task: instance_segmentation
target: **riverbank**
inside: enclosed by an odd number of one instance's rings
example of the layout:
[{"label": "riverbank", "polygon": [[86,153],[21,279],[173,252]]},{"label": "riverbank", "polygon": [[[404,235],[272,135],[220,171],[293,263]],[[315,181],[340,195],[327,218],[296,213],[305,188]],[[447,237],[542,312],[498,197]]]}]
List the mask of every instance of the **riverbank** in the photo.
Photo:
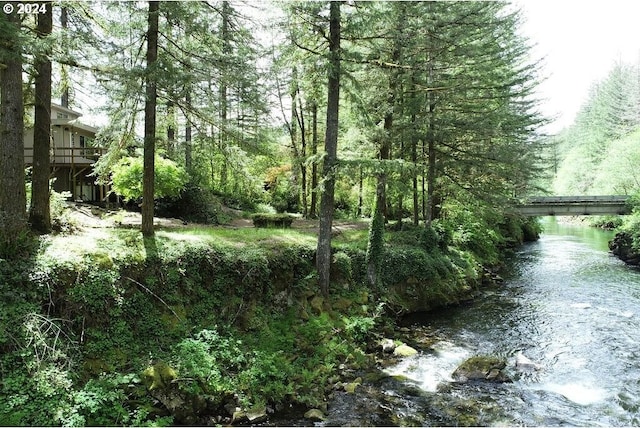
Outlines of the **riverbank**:
[{"label": "riverbank", "polygon": [[417,228],[387,234],[381,285],[373,289],[365,286],[366,230],[344,230],[335,237],[330,299],[323,298],[317,290],[314,266],[315,235],[302,231],[184,227],[159,230],[155,239],[143,239],[137,230],[118,228],[91,230],[90,235],[61,235],[42,239],[33,257],[13,262],[1,261],[2,290],[8,309],[1,315],[0,342],[3,372],[0,425],[106,425],[255,423],[292,404],[323,411],[331,394],[358,387],[357,370],[377,365],[378,343],[384,332],[394,332],[393,320],[398,314],[452,304],[471,297],[483,281],[492,277],[482,266],[482,258],[469,249],[454,246],[443,236],[427,242]]},{"label": "riverbank", "polygon": [[[422,348],[418,356],[388,369],[389,374],[403,378],[404,389],[393,385],[382,384],[387,397],[402,397],[393,412],[409,419],[403,424],[422,426],[595,426],[629,426],[638,424],[638,357],[635,336],[640,320],[639,271],[630,268],[607,252],[607,243],[614,233],[593,228],[557,225],[547,225],[539,241],[521,247],[508,262],[502,285],[484,289],[481,297],[468,304],[405,319],[408,327],[430,337],[436,336],[436,342]],[[513,382],[499,383],[480,381],[466,383],[455,381],[453,373],[466,359],[489,355],[505,361]],[[518,355],[524,355],[535,364],[534,368],[519,368]],[[414,388],[414,393],[404,392],[410,387]]]}]

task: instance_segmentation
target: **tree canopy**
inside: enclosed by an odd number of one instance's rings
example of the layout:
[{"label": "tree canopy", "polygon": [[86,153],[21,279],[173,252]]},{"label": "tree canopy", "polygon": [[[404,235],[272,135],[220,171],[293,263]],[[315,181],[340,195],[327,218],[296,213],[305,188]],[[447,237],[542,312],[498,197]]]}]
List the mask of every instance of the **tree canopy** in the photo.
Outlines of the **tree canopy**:
[{"label": "tree canopy", "polygon": [[[70,107],[83,108],[81,92],[103,104],[98,111],[106,119],[96,143],[110,149],[94,166],[100,182],[111,183],[121,159],[147,154],[147,172],[159,174],[153,163],[156,151],[185,169],[191,186],[217,195],[228,205],[249,210],[270,205],[281,211],[298,212],[309,218],[318,217],[330,231],[329,217],[380,216],[381,224],[395,220],[427,225],[456,216],[460,208],[501,213],[510,203],[530,190],[543,165],[538,129],[546,121],[538,112],[534,91],[539,79],[537,63],[529,59],[529,43],[519,35],[520,14],[512,5],[496,2],[313,2],[248,4],[225,0],[198,2],[152,2],[148,5],[132,2],[110,2],[53,4],[54,26],[50,36],[33,38],[23,23],[21,37],[27,61],[42,64],[43,52],[52,62],[52,93],[68,101]],[[622,68],[617,79],[607,85],[612,110],[605,114],[597,104],[584,113],[604,120],[638,103],[612,95],[624,93]],[[614,126],[599,126],[591,137],[594,157],[602,156],[601,138],[625,134],[635,118],[631,113]],[[372,248],[380,248],[382,235],[372,233]],[[333,202],[321,209],[318,202],[332,193]],[[339,32],[335,32],[337,7],[341,16]],[[121,195],[130,194],[116,185]],[[144,179],[149,187],[156,181]]]},{"label": "tree canopy", "polygon": [[610,72],[602,81],[594,82],[586,100],[577,114],[573,124],[552,138],[548,158],[554,162],[553,190],[559,194],[634,194],[640,190],[637,169],[638,153],[640,149],[640,63],[632,64],[617,63],[612,65]]}]

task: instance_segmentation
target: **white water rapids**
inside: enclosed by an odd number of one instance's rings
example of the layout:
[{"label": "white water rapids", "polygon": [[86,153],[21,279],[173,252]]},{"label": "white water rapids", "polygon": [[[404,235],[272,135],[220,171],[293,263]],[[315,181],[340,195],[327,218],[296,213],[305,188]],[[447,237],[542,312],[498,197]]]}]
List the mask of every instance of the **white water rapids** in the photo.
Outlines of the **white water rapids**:
[{"label": "white water rapids", "polygon": [[[578,226],[560,226],[549,222],[541,239],[520,249],[509,264],[511,272],[504,283],[471,304],[413,318],[410,322],[431,329],[441,340],[419,354],[387,369],[388,374],[399,376],[440,400],[450,401],[450,407],[460,406],[460,400],[477,403],[477,408],[465,407],[466,412],[486,412],[477,419],[481,425],[522,425],[627,426],[640,424],[640,271],[629,267],[608,253],[606,243],[612,237],[610,233]],[[479,382],[466,386],[454,385],[451,375],[458,365],[472,355],[496,355],[506,358],[515,382],[496,385]],[[515,362],[518,351],[538,365],[539,370],[521,371],[516,369]],[[426,418],[424,425],[438,424]]]}]

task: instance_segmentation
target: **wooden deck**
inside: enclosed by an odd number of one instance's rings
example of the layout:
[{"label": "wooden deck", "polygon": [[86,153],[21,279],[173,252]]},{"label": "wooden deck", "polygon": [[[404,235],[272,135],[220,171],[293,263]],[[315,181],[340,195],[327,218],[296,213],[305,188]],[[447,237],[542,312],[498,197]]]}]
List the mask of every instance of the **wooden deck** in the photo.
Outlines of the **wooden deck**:
[{"label": "wooden deck", "polygon": [[[89,166],[93,164],[106,152],[106,148],[96,147],[57,147],[50,150],[50,161],[52,166],[70,166]],[[30,165],[33,163],[33,147],[25,147],[24,152],[25,164]]]}]

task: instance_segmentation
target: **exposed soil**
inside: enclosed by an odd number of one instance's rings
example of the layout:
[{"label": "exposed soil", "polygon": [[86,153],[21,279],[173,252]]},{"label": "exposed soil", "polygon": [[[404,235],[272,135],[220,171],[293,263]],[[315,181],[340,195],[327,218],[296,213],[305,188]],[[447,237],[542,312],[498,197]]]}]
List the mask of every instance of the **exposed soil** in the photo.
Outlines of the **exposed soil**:
[{"label": "exposed soil", "polygon": [[[117,210],[111,210],[88,204],[83,203],[67,202],[68,211],[74,223],[81,229],[92,228],[136,227],[141,225],[141,214],[137,212],[132,212],[119,209]],[[154,217],[154,224],[158,226],[167,227],[185,227],[184,221],[178,219]]]}]

